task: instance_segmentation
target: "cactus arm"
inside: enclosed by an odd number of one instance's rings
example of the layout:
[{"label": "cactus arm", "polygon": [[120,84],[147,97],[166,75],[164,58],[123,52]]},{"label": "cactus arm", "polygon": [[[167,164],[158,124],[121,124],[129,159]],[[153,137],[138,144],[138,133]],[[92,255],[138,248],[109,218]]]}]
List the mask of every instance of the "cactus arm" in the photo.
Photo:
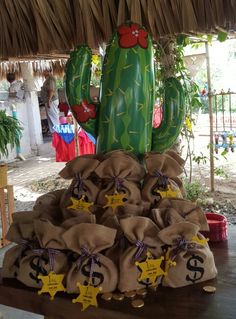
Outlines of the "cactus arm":
[{"label": "cactus arm", "polygon": [[152,120],[152,114],[154,102],[154,74],[153,51],[151,38],[147,36],[147,48],[145,49],[138,45],[131,48],[121,48],[119,45],[119,38],[116,32],[108,48],[104,62],[101,82],[100,97],[101,104],[99,118],[99,131],[97,143],[97,151],[102,152],[115,149],[123,149],[131,151],[137,154],[142,154],[151,150]]},{"label": "cactus arm", "polygon": [[96,138],[97,123],[96,114],[96,106],[92,102],[90,95],[90,88],[91,68],[92,54],[91,50],[88,46],[84,45],[76,48],[71,54],[66,67],[66,77],[65,81],[67,101],[74,116],[82,128],[86,131],[91,134]]},{"label": "cactus arm", "polygon": [[161,124],[157,129],[153,128],[152,141],[152,151],[156,151],[161,153],[168,149],[173,145],[180,133],[183,123],[185,114],[184,99],[184,95],[182,87],[179,81],[175,78],[167,78],[164,83],[164,91],[163,112],[163,116]]}]

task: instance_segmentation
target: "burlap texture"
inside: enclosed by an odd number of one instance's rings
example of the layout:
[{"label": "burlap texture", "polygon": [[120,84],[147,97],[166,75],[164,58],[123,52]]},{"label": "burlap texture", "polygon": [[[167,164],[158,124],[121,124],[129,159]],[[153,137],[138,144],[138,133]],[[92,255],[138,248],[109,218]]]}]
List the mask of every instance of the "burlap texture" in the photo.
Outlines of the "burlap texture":
[{"label": "burlap texture", "polygon": [[[67,163],[65,168],[59,173],[62,178],[69,179],[73,178],[72,182],[70,186],[67,191],[65,191],[61,198],[60,205],[64,219],[72,217],[76,217],[81,211],[67,208],[72,205],[71,197],[79,199],[83,196],[86,202],[93,202],[95,205],[98,192],[98,188],[94,182],[94,172],[96,168],[100,162],[93,158],[81,156]],[[91,212],[95,212],[95,207],[91,205]]]},{"label": "burlap texture", "polygon": [[152,209],[151,214],[150,212],[150,217],[154,222],[157,226],[159,230],[161,230],[168,226],[179,222],[184,221],[184,219],[176,210],[172,208],[167,208],[169,209]]},{"label": "burlap texture", "polygon": [[[7,234],[6,237],[7,240],[16,243],[21,244],[23,240],[31,242],[32,241],[36,238],[33,219],[28,218],[30,219],[23,218],[23,222],[18,218],[19,219],[14,219],[12,224],[10,226]],[[30,214],[32,218],[35,215],[31,214]],[[16,213],[20,215],[22,213]],[[25,217],[25,215],[22,215],[22,217]]]},{"label": "burlap texture", "polygon": [[105,255],[109,258],[119,267],[120,255],[128,248],[129,244],[128,240],[127,239],[124,235],[123,231],[121,228],[119,220],[116,216],[109,216],[104,222],[104,226],[106,226],[117,230],[116,237],[113,246],[109,248],[105,251]]},{"label": "burlap texture", "polygon": [[[39,247],[39,243],[36,237],[33,220],[35,215],[27,211],[27,214],[23,214],[19,212],[15,214],[17,218],[14,217],[13,222],[9,229],[6,237],[9,241],[17,243],[18,245],[11,248],[5,253],[3,263],[3,277],[12,278],[17,278],[19,271],[20,265],[20,261],[23,257],[27,256],[31,249]],[[19,216],[21,214],[23,222],[21,224]]]},{"label": "burlap texture", "polygon": [[136,159],[128,154],[121,151],[113,151],[106,155],[107,158],[101,162],[95,171],[97,175],[102,181],[102,188],[99,192],[97,200],[97,203],[102,206],[106,205],[107,201],[105,195],[112,195],[116,192],[121,193],[127,193],[127,200],[125,204],[141,204],[141,199],[140,184],[144,176],[145,172],[144,168],[142,167]]},{"label": "burlap texture", "polygon": [[49,205],[55,206],[59,205],[61,198],[62,194],[67,190],[65,189],[59,189],[61,190],[57,190],[49,192],[43,195],[39,196],[35,202],[34,208],[36,211],[38,207],[39,208],[39,210],[42,205],[48,206]]},{"label": "burlap texture", "polygon": [[98,221],[98,223],[106,225],[106,220],[110,218],[110,217],[117,216],[118,219],[127,217],[138,216],[142,216],[144,210],[142,204],[138,205],[134,204],[130,204],[128,203],[123,206],[120,206],[115,209],[117,210],[114,210],[110,207],[103,209],[103,213],[100,217]]},{"label": "burlap texture", "polygon": [[38,218],[44,218],[49,220],[58,225],[62,222],[63,219],[61,210],[60,205],[61,198],[64,193],[67,189],[60,189],[62,190],[58,190],[50,192],[49,192],[41,196],[37,199],[33,208],[34,212],[38,213]]},{"label": "burlap texture", "polygon": [[4,256],[2,270],[2,277],[5,278],[17,278],[19,273],[20,265],[20,260],[26,256],[28,255],[28,254],[31,250],[30,248],[22,245],[17,245],[7,250],[7,251]]},{"label": "burlap texture", "polygon": [[145,154],[145,162],[147,173],[142,188],[142,196],[143,200],[151,203],[152,204],[156,204],[162,197],[161,193],[157,193],[163,191],[167,190],[167,186],[168,187],[177,194],[167,195],[170,196],[176,196],[182,199],[184,193],[183,185],[181,179],[177,177],[183,172],[183,168],[184,160],[177,154],[173,151],[168,151],[162,154],[153,152]]},{"label": "burlap texture", "polygon": [[[158,237],[158,229],[154,223],[147,217],[131,217],[120,220],[120,225],[125,237],[129,240],[129,246],[120,256],[120,275],[118,287],[121,292],[139,289],[144,288],[146,284],[139,282],[138,279],[140,275],[140,271],[135,264],[136,261],[140,262],[145,260],[146,256],[147,250],[155,257],[159,258],[162,254],[162,250],[161,247],[162,243]],[[145,245],[145,249],[138,254],[139,248],[137,245],[137,241],[141,242]]]},{"label": "burlap texture", "polygon": [[[89,282],[89,278],[91,279],[91,283],[95,286],[101,286],[103,293],[112,291],[116,289],[118,280],[118,271],[116,265],[107,257],[100,253],[113,245],[116,234],[116,230],[97,224],[90,224],[82,223],[84,224],[75,225],[63,234],[63,238],[66,243],[68,248],[77,254],[77,260],[72,263],[68,272],[66,282],[67,292],[72,293],[78,293],[79,291],[76,283],[86,284]],[[87,254],[84,254],[86,250]],[[90,278],[90,272],[92,277]]]},{"label": "burlap texture", "polygon": [[188,221],[197,225],[200,227],[200,231],[209,231],[209,226],[205,215],[201,208],[197,206],[198,205],[188,200],[172,198],[172,199],[167,198],[162,200],[161,200],[157,207],[161,212],[160,215],[164,216],[166,211],[167,213],[170,208],[171,208],[175,210],[179,215],[185,219],[185,221]]},{"label": "burlap texture", "polygon": [[[55,273],[62,274],[66,273],[68,268],[67,258],[65,250],[66,248],[65,242],[63,240],[62,235],[65,230],[60,227],[53,225],[50,221],[43,219],[38,220],[34,221],[34,227],[37,238],[40,244],[40,249],[33,249],[28,252],[26,257],[22,258],[20,261],[20,267],[18,276],[18,280],[30,287],[38,288],[42,286],[42,282],[38,279],[38,275],[47,275],[50,271],[54,271]],[[51,263],[50,263],[50,255],[51,257]]]},{"label": "burlap texture", "polygon": [[213,255],[207,243],[203,245],[192,240],[193,236],[197,236],[201,241],[205,237],[198,232],[200,228],[196,225],[185,221],[174,224],[160,231],[158,236],[164,243],[171,246],[169,254],[170,258],[176,262],[176,266],[170,266],[167,275],[163,279],[163,285],[175,288],[201,282],[214,278],[217,274]]},{"label": "burlap texture", "polygon": [[91,223],[95,224],[96,222],[96,217],[95,215],[83,212],[81,212],[77,217],[73,217],[66,220],[61,224],[61,227],[65,229],[68,229],[74,226],[75,225],[83,223]]},{"label": "burlap texture", "polygon": [[84,155],[82,156],[77,157],[67,163],[66,164],[66,165],[59,173],[60,176],[65,179],[71,179],[75,178],[77,174],[81,175],[81,177],[85,179],[89,178],[99,164],[99,160],[97,160],[93,158],[95,156],[90,156]]},{"label": "burlap texture", "polygon": [[31,211],[21,211],[13,213],[12,217],[13,221],[14,224],[14,222],[19,223],[25,223],[33,222],[33,220],[38,218],[39,216],[39,212]]}]

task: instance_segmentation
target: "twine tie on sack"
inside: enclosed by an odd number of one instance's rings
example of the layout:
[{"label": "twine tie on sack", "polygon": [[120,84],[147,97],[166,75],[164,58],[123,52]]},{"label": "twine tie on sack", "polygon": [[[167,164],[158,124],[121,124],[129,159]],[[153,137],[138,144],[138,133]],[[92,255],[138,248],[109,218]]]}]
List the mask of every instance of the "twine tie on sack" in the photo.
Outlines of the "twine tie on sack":
[{"label": "twine tie on sack", "polygon": [[77,189],[78,190],[78,194],[77,195],[79,199],[83,193],[84,190],[83,189],[84,185],[83,180],[79,174],[76,174],[76,183],[74,187],[74,189]]},{"label": "twine tie on sack", "polygon": [[154,176],[158,178],[158,182],[162,183],[158,186],[162,186],[160,187],[166,188],[168,184],[169,180],[169,178],[165,175],[161,173],[161,172],[156,169],[155,169],[153,173],[153,177]]},{"label": "twine tie on sack", "polygon": [[138,258],[144,253],[142,252],[146,252],[147,248],[147,245],[143,242],[139,240],[138,239],[135,243],[135,244],[138,248],[135,254],[134,259],[136,260],[140,259]]},{"label": "twine tie on sack", "polygon": [[76,262],[78,271],[80,270],[82,264],[85,259],[91,260],[91,265],[89,275],[89,280],[91,280],[93,275],[94,269],[97,262],[98,264],[99,258],[99,256],[95,254],[93,254],[85,247],[81,247],[81,253],[79,257]]},{"label": "twine tie on sack", "polygon": [[27,240],[23,239],[21,239],[20,244],[24,249],[31,248],[32,248],[32,247],[31,243]]},{"label": "twine tie on sack", "polygon": [[182,251],[187,251],[201,247],[197,243],[189,242],[182,236],[175,239],[174,244],[176,247],[173,251],[173,255],[172,260],[175,260],[177,256],[178,253]]},{"label": "twine tie on sack", "polygon": [[120,178],[116,176],[112,178],[112,180],[115,184],[115,187],[117,191],[120,191],[123,186],[124,179]]},{"label": "twine tie on sack", "polygon": [[[32,251],[42,256],[45,252],[46,252],[49,258],[50,271],[53,271],[54,267],[54,263],[55,259],[54,256],[60,254],[60,251],[55,249],[49,248],[42,248],[38,249],[35,249]],[[41,268],[41,263],[42,261],[40,258],[40,266]]]}]

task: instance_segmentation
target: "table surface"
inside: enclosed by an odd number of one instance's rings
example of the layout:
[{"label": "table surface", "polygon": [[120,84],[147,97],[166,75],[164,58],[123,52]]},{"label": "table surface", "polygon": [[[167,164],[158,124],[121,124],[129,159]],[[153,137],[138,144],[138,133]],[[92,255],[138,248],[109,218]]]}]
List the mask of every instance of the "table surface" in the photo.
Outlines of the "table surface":
[{"label": "table surface", "polygon": [[[52,302],[47,294],[38,296],[35,289],[28,288],[14,280],[9,279],[0,284],[0,303],[9,306],[43,315],[48,318],[61,319],[134,319],[141,318],[150,319],[159,318],[164,319],[168,318],[179,319],[196,318],[223,319],[236,318],[236,226],[230,226],[228,230],[229,234],[228,241],[211,244],[211,248],[214,254],[218,272],[217,278],[209,281],[181,288],[158,288],[156,292],[150,290],[144,299],[145,303],[144,307],[138,309],[131,306],[131,302],[127,297],[122,301],[105,301],[98,297],[99,308],[90,307],[82,313],[80,304],[71,304],[72,296],[59,293]],[[212,294],[203,293],[202,287],[209,284],[216,287],[216,293]]]}]

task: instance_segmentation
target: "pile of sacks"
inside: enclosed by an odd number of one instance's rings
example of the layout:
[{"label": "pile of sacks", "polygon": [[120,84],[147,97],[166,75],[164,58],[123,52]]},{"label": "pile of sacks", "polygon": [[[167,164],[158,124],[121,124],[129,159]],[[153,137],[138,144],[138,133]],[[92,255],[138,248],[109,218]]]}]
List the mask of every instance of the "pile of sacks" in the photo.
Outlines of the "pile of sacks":
[{"label": "pile of sacks", "polygon": [[171,287],[180,287],[214,278],[217,273],[213,255],[201,231],[208,231],[208,226],[204,213],[197,205],[184,199],[184,189],[179,175],[183,172],[184,161],[173,151],[168,151],[163,154],[147,153],[142,164],[132,155],[123,151],[113,151],[104,155],[82,156],[68,162],[60,174],[63,178],[72,179],[71,187],[46,194],[38,198],[32,212],[15,213],[12,224],[7,235],[7,239],[17,244],[5,253],[3,268],[3,278],[15,278],[30,287],[41,288],[43,283],[38,279],[38,275],[46,275],[51,271],[60,274],[65,274],[65,286],[68,293],[79,293],[77,282],[85,285],[89,283],[96,287],[102,287],[102,293],[111,292],[117,289],[122,292],[143,288],[154,283],[147,280],[139,280],[141,271],[137,264],[146,260],[148,251],[153,259],[161,258],[162,275],[156,279],[156,283]]}]

